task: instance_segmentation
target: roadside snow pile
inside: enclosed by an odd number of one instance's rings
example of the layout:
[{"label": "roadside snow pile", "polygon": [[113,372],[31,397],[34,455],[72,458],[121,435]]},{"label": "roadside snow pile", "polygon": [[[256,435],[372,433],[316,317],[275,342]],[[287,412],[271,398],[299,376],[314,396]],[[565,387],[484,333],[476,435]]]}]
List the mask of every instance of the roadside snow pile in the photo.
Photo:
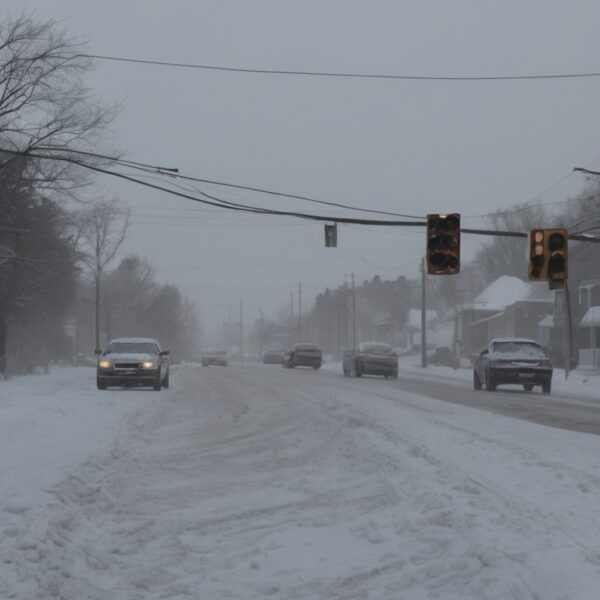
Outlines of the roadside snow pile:
[{"label": "roadside snow pile", "polygon": [[146,404],[152,396],[146,391],[97,391],[95,383],[95,369],[87,368],[54,368],[49,375],[33,375],[0,382],[0,471],[2,479],[0,506],[13,505],[19,509],[46,500],[44,489],[58,480],[89,453],[95,451],[114,436],[124,415]]},{"label": "roadside snow pile", "polygon": [[[0,533],[0,597],[9,598],[3,589],[4,582],[14,579],[15,569],[19,570],[19,565],[13,562],[15,549],[22,549],[28,561],[40,561],[43,551],[34,538],[43,538],[43,533],[35,530],[35,523],[45,521],[53,499],[50,489],[68,474],[85,461],[86,457],[109,445],[116,437],[125,416],[160,400],[161,396],[144,390],[97,391],[95,383],[95,370],[89,367],[79,368],[54,368],[49,375],[34,375],[0,382]],[[24,591],[22,598],[31,597]]]}]

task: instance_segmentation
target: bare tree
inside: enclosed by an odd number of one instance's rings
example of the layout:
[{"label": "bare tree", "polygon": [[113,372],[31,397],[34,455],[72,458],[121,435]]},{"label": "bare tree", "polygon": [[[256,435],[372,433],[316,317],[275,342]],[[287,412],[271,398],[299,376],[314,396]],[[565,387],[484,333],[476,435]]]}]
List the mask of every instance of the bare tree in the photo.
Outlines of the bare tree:
[{"label": "bare tree", "polygon": [[[75,163],[54,159],[73,158],[72,150],[95,149],[102,139],[117,110],[100,106],[84,82],[84,76],[92,67],[92,61],[85,56],[85,45],[53,21],[37,22],[27,14],[0,22],[0,228],[1,236],[0,275],[2,298],[0,321],[0,372],[5,364],[7,328],[17,311],[24,283],[38,282],[38,287],[49,283],[42,278],[32,279],[26,270],[34,263],[42,266],[51,260],[41,247],[39,255],[31,255],[32,244],[26,242],[33,229],[24,210],[27,205],[38,211],[45,206],[50,208],[45,218],[52,221],[61,210],[60,205],[51,203],[61,198],[81,198],[82,187],[91,182],[90,175]],[[30,292],[35,296],[45,292],[38,288]]]},{"label": "bare tree", "polygon": [[[70,156],[69,151],[80,149],[92,150],[97,146],[116,113],[116,107],[104,108],[97,102],[91,90],[84,84],[84,76],[92,67],[92,61],[85,56],[86,46],[79,40],[71,36],[54,21],[36,22],[26,14],[0,24],[0,148],[26,154],[36,159],[28,161],[26,177],[29,183],[34,183],[38,191],[72,193],[90,180],[80,167],[69,162],[37,158],[51,148],[56,158]],[[14,160],[14,156],[5,155],[4,161]]]},{"label": "bare tree", "polygon": [[82,260],[89,267],[94,279],[95,293],[95,343],[96,349],[100,349],[100,297],[101,277],[106,267],[114,258],[119,248],[125,239],[129,222],[129,211],[120,207],[117,200],[100,200],[81,214],[81,239],[83,246]]},{"label": "bare tree", "polygon": [[[523,279],[527,279],[527,265],[526,254],[527,242],[525,238],[495,237],[491,243],[485,245],[477,254],[475,260],[487,282],[491,282],[503,275],[510,275]],[[502,231],[511,230],[526,232],[537,227],[543,227],[547,225],[548,215],[542,204],[525,204],[513,207],[509,210],[499,210],[488,217],[491,228]]]}]

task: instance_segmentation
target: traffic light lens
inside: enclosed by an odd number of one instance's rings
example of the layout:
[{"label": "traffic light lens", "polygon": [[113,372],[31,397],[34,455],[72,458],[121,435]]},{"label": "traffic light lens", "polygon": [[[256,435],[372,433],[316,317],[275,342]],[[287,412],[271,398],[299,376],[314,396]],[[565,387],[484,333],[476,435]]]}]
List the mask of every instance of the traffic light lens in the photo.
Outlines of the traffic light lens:
[{"label": "traffic light lens", "polygon": [[565,246],[565,237],[560,233],[552,233],[549,238],[549,243],[548,241],[549,248],[552,252],[560,250]]},{"label": "traffic light lens", "polygon": [[435,266],[436,267],[442,267],[445,261],[445,255],[439,252],[433,252],[435,253],[431,254],[430,259],[431,264]]},{"label": "traffic light lens", "polygon": [[556,254],[551,257],[549,263],[548,269],[549,273],[553,274],[560,273],[564,271],[565,263],[564,257],[560,254]]},{"label": "traffic light lens", "polygon": [[447,267],[452,270],[455,270],[458,266],[459,262],[456,256],[452,255],[447,258],[446,263]]}]

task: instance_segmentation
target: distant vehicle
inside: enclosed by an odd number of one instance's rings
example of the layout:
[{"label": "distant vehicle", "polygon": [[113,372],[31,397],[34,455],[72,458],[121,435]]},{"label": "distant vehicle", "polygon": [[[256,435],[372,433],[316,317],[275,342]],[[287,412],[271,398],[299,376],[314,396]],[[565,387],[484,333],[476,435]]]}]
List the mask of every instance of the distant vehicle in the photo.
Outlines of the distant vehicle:
[{"label": "distant vehicle", "polygon": [[204,366],[214,365],[221,366],[228,366],[228,358],[226,350],[205,350],[201,355],[201,365]]},{"label": "distant vehicle", "polygon": [[317,345],[305,343],[298,343],[288,352],[284,353],[282,361],[282,366],[285,368],[294,368],[298,366],[304,366],[311,367],[317,371],[322,365],[322,351]]},{"label": "distant vehicle", "polygon": [[265,351],[263,355],[262,362],[266,364],[281,364],[282,362],[284,353],[282,348],[271,348]]},{"label": "distant vehicle", "polygon": [[377,342],[365,342],[360,344],[358,348],[354,350],[345,350],[343,353],[343,359],[342,363],[344,376],[350,376],[353,374],[357,377],[364,375],[381,375],[387,378],[389,377],[398,378],[398,356],[389,345]]},{"label": "distant vehicle", "polygon": [[488,391],[495,391],[498,385],[509,384],[517,384],[522,385],[525,391],[531,391],[535,385],[541,386],[544,394],[551,394],[551,382],[553,371],[552,364],[546,352],[540,344],[534,340],[523,338],[497,338],[490,341],[487,348],[481,351],[474,361],[473,381],[475,390],[481,390],[484,384]]},{"label": "distant vehicle", "polygon": [[110,386],[131,387],[149,386],[158,392],[162,387],[169,388],[169,372],[168,349],[163,351],[157,339],[149,338],[128,337],[111,340],[103,353],[98,351],[97,370],[97,388],[103,390]]}]

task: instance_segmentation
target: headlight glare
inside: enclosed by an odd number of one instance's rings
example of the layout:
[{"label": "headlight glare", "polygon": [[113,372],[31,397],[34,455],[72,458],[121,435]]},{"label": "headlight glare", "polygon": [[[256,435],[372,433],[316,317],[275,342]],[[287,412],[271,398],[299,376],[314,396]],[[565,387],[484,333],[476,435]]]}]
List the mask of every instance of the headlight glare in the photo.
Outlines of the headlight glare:
[{"label": "headlight glare", "polygon": [[157,362],[155,361],[149,360],[151,361],[143,361],[142,364],[142,368],[145,369],[153,369],[157,368]]},{"label": "headlight glare", "polygon": [[113,363],[112,360],[106,359],[102,359],[98,361],[98,366],[103,369],[108,369],[112,368]]}]

